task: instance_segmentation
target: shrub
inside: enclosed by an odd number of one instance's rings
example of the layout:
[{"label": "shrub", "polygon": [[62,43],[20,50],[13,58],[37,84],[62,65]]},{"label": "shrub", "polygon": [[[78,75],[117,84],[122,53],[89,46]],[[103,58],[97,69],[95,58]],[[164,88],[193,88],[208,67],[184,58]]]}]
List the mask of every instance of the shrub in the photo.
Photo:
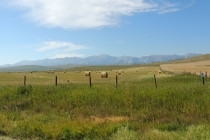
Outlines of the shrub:
[{"label": "shrub", "polygon": [[20,95],[29,95],[30,94],[32,90],[32,86],[30,85],[26,86],[19,86],[17,90],[17,94]]},{"label": "shrub", "polygon": [[75,139],[75,135],[72,133],[70,129],[64,129],[61,133],[61,135],[60,133],[58,139],[62,140],[66,140]]},{"label": "shrub", "polygon": [[164,124],[160,124],[158,127],[159,130],[164,131],[169,131],[167,132],[172,131],[181,131],[186,130],[186,126],[178,124],[168,123],[162,123]]}]

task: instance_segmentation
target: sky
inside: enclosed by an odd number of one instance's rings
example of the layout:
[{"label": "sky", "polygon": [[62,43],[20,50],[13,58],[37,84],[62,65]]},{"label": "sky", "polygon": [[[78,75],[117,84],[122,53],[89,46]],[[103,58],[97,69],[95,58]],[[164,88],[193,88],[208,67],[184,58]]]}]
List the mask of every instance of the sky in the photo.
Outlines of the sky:
[{"label": "sky", "polygon": [[181,55],[191,53],[197,53],[206,54],[210,53],[210,0],[0,0],[0,65],[11,64],[25,60],[37,60],[70,57],[86,57],[94,55],[106,54],[113,56],[128,56],[139,57],[153,55],[165,55],[176,54]]}]

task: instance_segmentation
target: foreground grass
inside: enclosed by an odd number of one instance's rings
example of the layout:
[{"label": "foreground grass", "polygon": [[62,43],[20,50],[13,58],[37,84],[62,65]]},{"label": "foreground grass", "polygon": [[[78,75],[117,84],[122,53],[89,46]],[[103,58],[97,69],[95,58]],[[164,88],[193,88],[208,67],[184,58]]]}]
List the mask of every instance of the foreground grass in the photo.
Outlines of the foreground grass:
[{"label": "foreground grass", "polygon": [[43,85],[25,86],[0,86],[0,135],[7,135],[15,138],[46,139],[125,139],[127,140],[132,139],[169,139],[173,140],[178,139],[205,139],[210,139],[210,87],[207,82],[206,85],[202,85],[199,77],[191,75],[179,75],[170,77],[158,79],[158,89],[155,88],[152,78],[146,78],[140,81],[121,82],[117,89],[114,84],[94,84],[91,89],[85,84],[65,84],[57,86]]}]

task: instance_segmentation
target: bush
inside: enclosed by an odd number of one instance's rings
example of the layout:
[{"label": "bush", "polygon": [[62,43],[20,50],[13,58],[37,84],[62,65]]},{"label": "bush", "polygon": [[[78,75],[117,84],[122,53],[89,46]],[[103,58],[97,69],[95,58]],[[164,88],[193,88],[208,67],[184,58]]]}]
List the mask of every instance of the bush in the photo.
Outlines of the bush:
[{"label": "bush", "polygon": [[178,124],[168,123],[162,123],[164,124],[160,124],[158,127],[159,130],[164,131],[181,131],[186,130],[186,126]]},{"label": "bush", "polygon": [[32,90],[32,86],[30,85],[26,86],[19,86],[17,90],[17,95],[29,95],[30,94]]},{"label": "bush", "polygon": [[58,139],[63,140],[67,140],[76,139],[76,137],[72,132],[70,129],[64,129],[61,133],[61,135],[60,133]]}]

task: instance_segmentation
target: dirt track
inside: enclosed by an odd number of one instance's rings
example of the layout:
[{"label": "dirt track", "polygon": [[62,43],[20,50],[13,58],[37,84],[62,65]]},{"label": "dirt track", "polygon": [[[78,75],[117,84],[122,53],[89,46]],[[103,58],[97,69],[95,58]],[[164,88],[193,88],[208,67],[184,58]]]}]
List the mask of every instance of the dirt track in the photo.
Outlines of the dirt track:
[{"label": "dirt track", "polygon": [[175,73],[183,73],[185,72],[199,75],[202,71],[202,73],[206,73],[206,71],[209,77],[210,73],[210,60],[205,60],[207,61],[200,61],[194,62],[182,63],[166,64],[164,64],[160,65],[160,66],[163,71],[167,71]]}]

